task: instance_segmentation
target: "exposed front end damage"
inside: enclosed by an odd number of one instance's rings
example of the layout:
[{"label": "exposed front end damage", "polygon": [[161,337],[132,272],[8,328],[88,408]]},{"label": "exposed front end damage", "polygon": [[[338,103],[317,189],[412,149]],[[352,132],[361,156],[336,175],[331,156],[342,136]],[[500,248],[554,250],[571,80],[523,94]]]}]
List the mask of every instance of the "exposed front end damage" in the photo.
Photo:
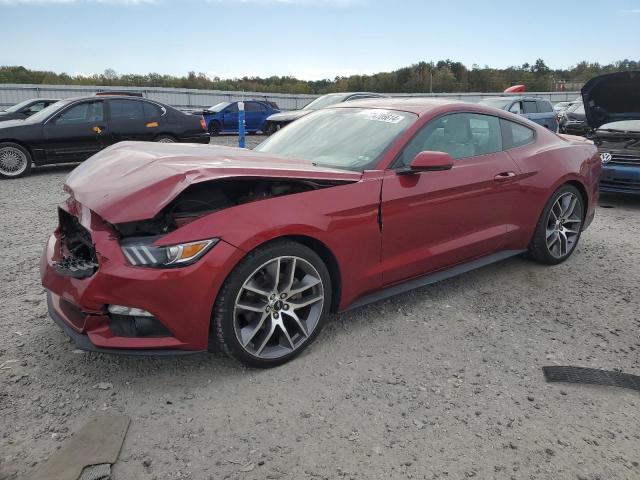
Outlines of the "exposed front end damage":
[{"label": "exposed front end damage", "polygon": [[[152,181],[138,169],[133,176],[167,193],[169,200],[149,204],[150,195],[139,195],[144,185],[100,194],[101,180],[90,174],[79,183],[77,175],[66,187],[71,197],[59,207],[59,226],[47,243],[41,262],[42,285],[48,290],[50,315],[73,340],[78,348],[109,353],[162,354],[203,351],[207,348],[210,316],[217,293],[225,278],[246,253],[220,236],[203,237],[190,227],[197,222],[215,222],[215,215],[248,204],[273,201],[283,197],[301,195],[358,181],[348,171],[346,176],[322,173],[305,178],[297,171],[291,179],[285,175],[264,177],[251,170],[239,175],[212,174],[211,179],[189,173],[176,174]],[[188,241],[172,242],[165,239],[172,235],[183,235]],[[136,219],[141,212],[153,212],[146,218]],[[89,195],[94,184],[97,191]],[[167,178],[174,180],[170,186]]]},{"label": "exposed front end damage", "polygon": [[131,222],[116,223],[112,225],[122,238],[164,235],[173,231],[201,217],[224,209],[252,202],[260,201],[344,184],[344,181],[301,179],[253,178],[230,178],[199,183],[190,185],[183,191],[170,203],[159,211],[153,218]]}]

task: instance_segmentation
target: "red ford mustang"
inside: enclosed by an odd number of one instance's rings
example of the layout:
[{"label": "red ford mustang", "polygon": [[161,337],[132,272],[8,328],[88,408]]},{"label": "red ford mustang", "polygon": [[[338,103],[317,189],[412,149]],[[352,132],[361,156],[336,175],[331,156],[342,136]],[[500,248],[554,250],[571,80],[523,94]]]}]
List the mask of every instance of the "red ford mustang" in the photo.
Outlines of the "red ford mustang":
[{"label": "red ford mustang", "polygon": [[49,292],[49,313],[80,348],[103,352],[137,354],[171,354],[201,351],[216,346],[246,364],[262,367],[278,365],[296,356],[316,338],[329,311],[342,311],[525,252],[534,260],[556,265],[569,257],[595,214],[601,165],[596,148],[588,139],[557,135],[519,116],[480,105],[420,99],[375,99],[349,103],[312,113],[278,132],[252,151],[208,146],[123,142],[100,152],[71,173],[65,186],[70,198],[59,207],[59,226],[48,241],[41,262],[42,283]]}]

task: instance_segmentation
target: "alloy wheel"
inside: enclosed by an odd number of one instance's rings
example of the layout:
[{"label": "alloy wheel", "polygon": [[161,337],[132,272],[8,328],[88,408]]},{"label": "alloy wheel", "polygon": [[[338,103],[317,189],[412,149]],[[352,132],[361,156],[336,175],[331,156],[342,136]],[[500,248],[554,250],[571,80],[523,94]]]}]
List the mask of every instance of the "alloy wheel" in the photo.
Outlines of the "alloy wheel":
[{"label": "alloy wheel", "polygon": [[256,357],[266,359],[277,359],[293,352],[302,346],[315,330],[322,315],[324,304],[324,287],[320,274],[312,264],[303,258],[292,256],[281,256],[270,260],[259,267],[247,278],[236,297],[233,315],[236,338],[246,352]]},{"label": "alloy wheel", "polygon": [[549,212],[546,227],[546,245],[551,255],[556,258],[560,258],[564,257],[570,253],[574,247],[579,237],[582,221],[582,214],[580,202],[576,194],[571,192],[567,192],[558,197]]},{"label": "alloy wheel", "polygon": [[7,146],[0,149],[0,174],[8,177],[19,176],[27,169],[29,161],[26,154],[18,148],[10,146]]}]

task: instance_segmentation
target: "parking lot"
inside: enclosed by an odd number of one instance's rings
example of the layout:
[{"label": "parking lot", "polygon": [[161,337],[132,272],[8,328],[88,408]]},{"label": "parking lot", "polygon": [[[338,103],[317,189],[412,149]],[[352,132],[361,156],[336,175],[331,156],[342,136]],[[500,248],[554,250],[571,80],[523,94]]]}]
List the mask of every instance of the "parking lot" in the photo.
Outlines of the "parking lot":
[{"label": "parking lot", "polygon": [[[372,478],[623,479],[640,478],[640,398],[637,392],[609,387],[544,383],[542,365],[572,365],[640,372],[640,249],[640,199],[604,196],[594,222],[582,238],[575,254],[566,263],[549,268],[518,257],[344,314],[333,315],[316,343],[295,361],[273,370],[249,370],[217,353],[177,358],[138,358],[110,356],[74,350],[66,335],[48,318],[44,291],[39,282],[38,263],[44,242],[57,223],[56,204],[63,200],[62,183],[72,166],[36,168],[30,177],[2,182],[0,291],[4,304],[0,314],[0,415],[4,420],[0,442],[0,479],[13,479],[29,473],[88,419],[102,413],[124,413],[133,419],[118,462],[114,467],[115,479],[231,479]],[[212,143],[234,144],[236,137],[217,137]],[[263,137],[248,136],[249,147]]]}]

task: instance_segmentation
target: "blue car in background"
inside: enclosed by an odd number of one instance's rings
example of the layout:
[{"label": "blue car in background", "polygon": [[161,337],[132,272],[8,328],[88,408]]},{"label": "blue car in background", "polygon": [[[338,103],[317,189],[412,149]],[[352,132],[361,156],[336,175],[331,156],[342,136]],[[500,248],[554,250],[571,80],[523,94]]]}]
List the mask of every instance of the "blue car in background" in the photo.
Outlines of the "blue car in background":
[{"label": "blue car in background", "polygon": [[551,102],[547,99],[536,97],[509,96],[507,97],[494,97],[482,99],[479,103],[523,116],[534,122],[543,126],[554,132],[558,130],[558,121]]},{"label": "blue car in background", "polygon": [[[204,117],[209,132],[212,137],[221,133],[238,133],[239,111],[238,106],[238,102],[221,102],[196,114]],[[280,111],[275,103],[267,101],[253,100],[244,101],[245,117],[245,128],[248,133],[255,133],[264,129],[266,118]]]}]

